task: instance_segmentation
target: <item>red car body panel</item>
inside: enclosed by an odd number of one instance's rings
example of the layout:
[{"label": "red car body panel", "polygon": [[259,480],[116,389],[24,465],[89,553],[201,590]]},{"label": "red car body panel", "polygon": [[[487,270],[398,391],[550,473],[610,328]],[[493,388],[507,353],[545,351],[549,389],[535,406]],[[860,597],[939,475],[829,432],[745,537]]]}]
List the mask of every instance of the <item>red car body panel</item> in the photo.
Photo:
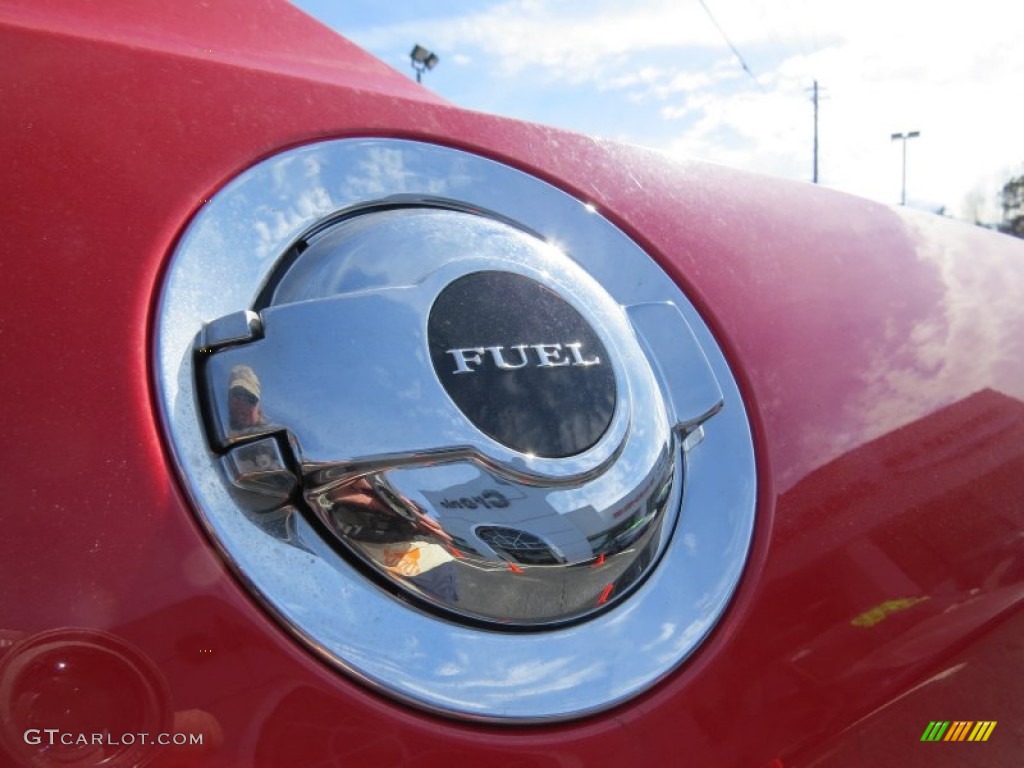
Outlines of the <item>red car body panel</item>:
[{"label": "red car body panel", "polygon": [[[632,765],[775,766],[929,765],[1014,765],[1022,751],[1024,547],[1024,246],[1016,241],[935,217],[905,213],[805,184],[770,179],[454,108],[283,3],[183,4],[133,1],[92,6],[72,2],[0,3],[5,206],[0,311],[0,433],[4,437],[0,607],[1,752],[15,765],[35,759],[20,734],[43,716],[59,727],[94,727],[100,710],[111,728],[202,731],[205,744],[153,752],[155,765],[562,766]],[[410,137],[479,153],[535,175],[594,205],[649,252],[686,292],[715,331],[741,383],[755,431],[760,496],[753,549],[735,601],[712,636],[679,670],[642,697],[603,715],[559,725],[506,728],[445,720],[398,705],[317,662],[265,614],[223,564],[193,516],[161,437],[151,382],[151,327],[163,269],[178,235],[205,199],[245,168],[276,151],[316,140],[346,136]],[[53,688],[52,670],[16,666],[56,629],[116,635],[150,660],[162,677],[160,711],[146,711],[102,665],[80,662],[78,690]],[[921,744],[921,733],[933,720],[996,720],[1000,725],[984,744]]]}]

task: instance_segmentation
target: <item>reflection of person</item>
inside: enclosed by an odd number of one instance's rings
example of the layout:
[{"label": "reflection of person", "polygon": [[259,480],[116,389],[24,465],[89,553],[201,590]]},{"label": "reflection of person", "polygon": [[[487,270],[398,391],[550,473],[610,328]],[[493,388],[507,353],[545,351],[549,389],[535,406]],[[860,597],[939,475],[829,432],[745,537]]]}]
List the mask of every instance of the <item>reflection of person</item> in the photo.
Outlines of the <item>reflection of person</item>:
[{"label": "reflection of person", "polygon": [[230,371],[228,406],[230,428],[235,431],[242,430],[261,424],[263,420],[260,404],[261,387],[259,379],[251,367],[244,365],[236,365]]}]

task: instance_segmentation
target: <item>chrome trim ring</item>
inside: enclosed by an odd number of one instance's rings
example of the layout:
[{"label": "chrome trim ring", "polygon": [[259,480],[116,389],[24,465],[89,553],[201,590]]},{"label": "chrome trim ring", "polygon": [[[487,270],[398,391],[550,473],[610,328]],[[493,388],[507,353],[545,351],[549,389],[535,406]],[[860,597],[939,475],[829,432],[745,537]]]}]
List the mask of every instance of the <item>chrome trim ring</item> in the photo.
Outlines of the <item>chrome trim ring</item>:
[{"label": "chrome trim ring", "polygon": [[[624,702],[669,674],[698,646],[722,614],[740,578],[752,535],[756,487],[751,431],[734,377],[709,329],[672,280],[640,248],[590,206],[525,173],[469,153],[412,141],[351,139],[318,143],[281,153],[250,168],[214,196],[189,225],[172,256],[163,287],[156,322],[155,376],[161,416],[180,473],[201,521],[227,561],[272,615],[318,656],[377,689],[427,710],[471,719],[504,722],[538,722],[580,717]],[[339,557],[306,516],[286,507],[264,516],[241,510],[229,475],[207,445],[196,395],[193,344],[206,323],[231,318],[208,329],[208,336],[244,337],[254,320],[249,315],[281,257],[300,238],[347,211],[369,206],[421,200],[434,205],[439,198],[463,209],[488,211],[560,247],[625,310],[657,376],[664,397],[676,414],[705,412],[699,419],[679,424],[679,440],[685,447],[685,487],[671,491],[680,516],[658,566],[629,598],[589,620],[541,631],[510,633],[477,628],[409,607]],[[280,497],[267,496],[267,509],[280,503]]]}]

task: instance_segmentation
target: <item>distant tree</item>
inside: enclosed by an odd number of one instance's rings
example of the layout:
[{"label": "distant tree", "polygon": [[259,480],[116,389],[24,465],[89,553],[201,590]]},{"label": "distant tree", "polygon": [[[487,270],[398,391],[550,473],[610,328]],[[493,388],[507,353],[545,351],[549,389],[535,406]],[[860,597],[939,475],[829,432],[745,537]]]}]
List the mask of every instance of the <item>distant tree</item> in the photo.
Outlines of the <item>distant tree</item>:
[{"label": "distant tree", "polygon": [[980,184],[969,191],[965,196],[961,205],[962,217],[978,226],[991,226],[988,222],[990,219],[986,212],[987,206],[987,200],[989,195],[985,189]]},{"label": "distant tree", "polygon": [[1014,236],[1024,238],[1024,174],[1010,179],[1003,187],[1000,196],[1003,215],[1001,224],[998,226],[1000,231]]}]

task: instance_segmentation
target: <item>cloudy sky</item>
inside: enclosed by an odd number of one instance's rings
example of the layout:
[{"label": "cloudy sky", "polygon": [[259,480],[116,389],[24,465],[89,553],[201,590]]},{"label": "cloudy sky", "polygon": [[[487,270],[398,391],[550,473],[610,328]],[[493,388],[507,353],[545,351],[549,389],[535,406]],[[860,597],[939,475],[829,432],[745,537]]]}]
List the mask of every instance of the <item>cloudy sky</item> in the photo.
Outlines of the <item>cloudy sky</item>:
[{"label": "cloudy sky", "polygon": [[816,78],[821,89],[819,174],[822,184],[888,203],[900,201],[902,143],[889,139],[892,132],[921,131],[908,145],[908,203],[970,218],[996,219],[996,193],[1006,179],[1024,170],[1024,5],[1004,0],[945,1],[939,0],[632,0],[468,0],[384,2],[377,0],[295,0],[295,4],[411,77],[408,53],[416,42],[438,53],[440,66],[425,75],[424,84],[457,105],[657,148],[678,156],[696,158],[788,178],[811,180],[813,121],[810,87]]}]

